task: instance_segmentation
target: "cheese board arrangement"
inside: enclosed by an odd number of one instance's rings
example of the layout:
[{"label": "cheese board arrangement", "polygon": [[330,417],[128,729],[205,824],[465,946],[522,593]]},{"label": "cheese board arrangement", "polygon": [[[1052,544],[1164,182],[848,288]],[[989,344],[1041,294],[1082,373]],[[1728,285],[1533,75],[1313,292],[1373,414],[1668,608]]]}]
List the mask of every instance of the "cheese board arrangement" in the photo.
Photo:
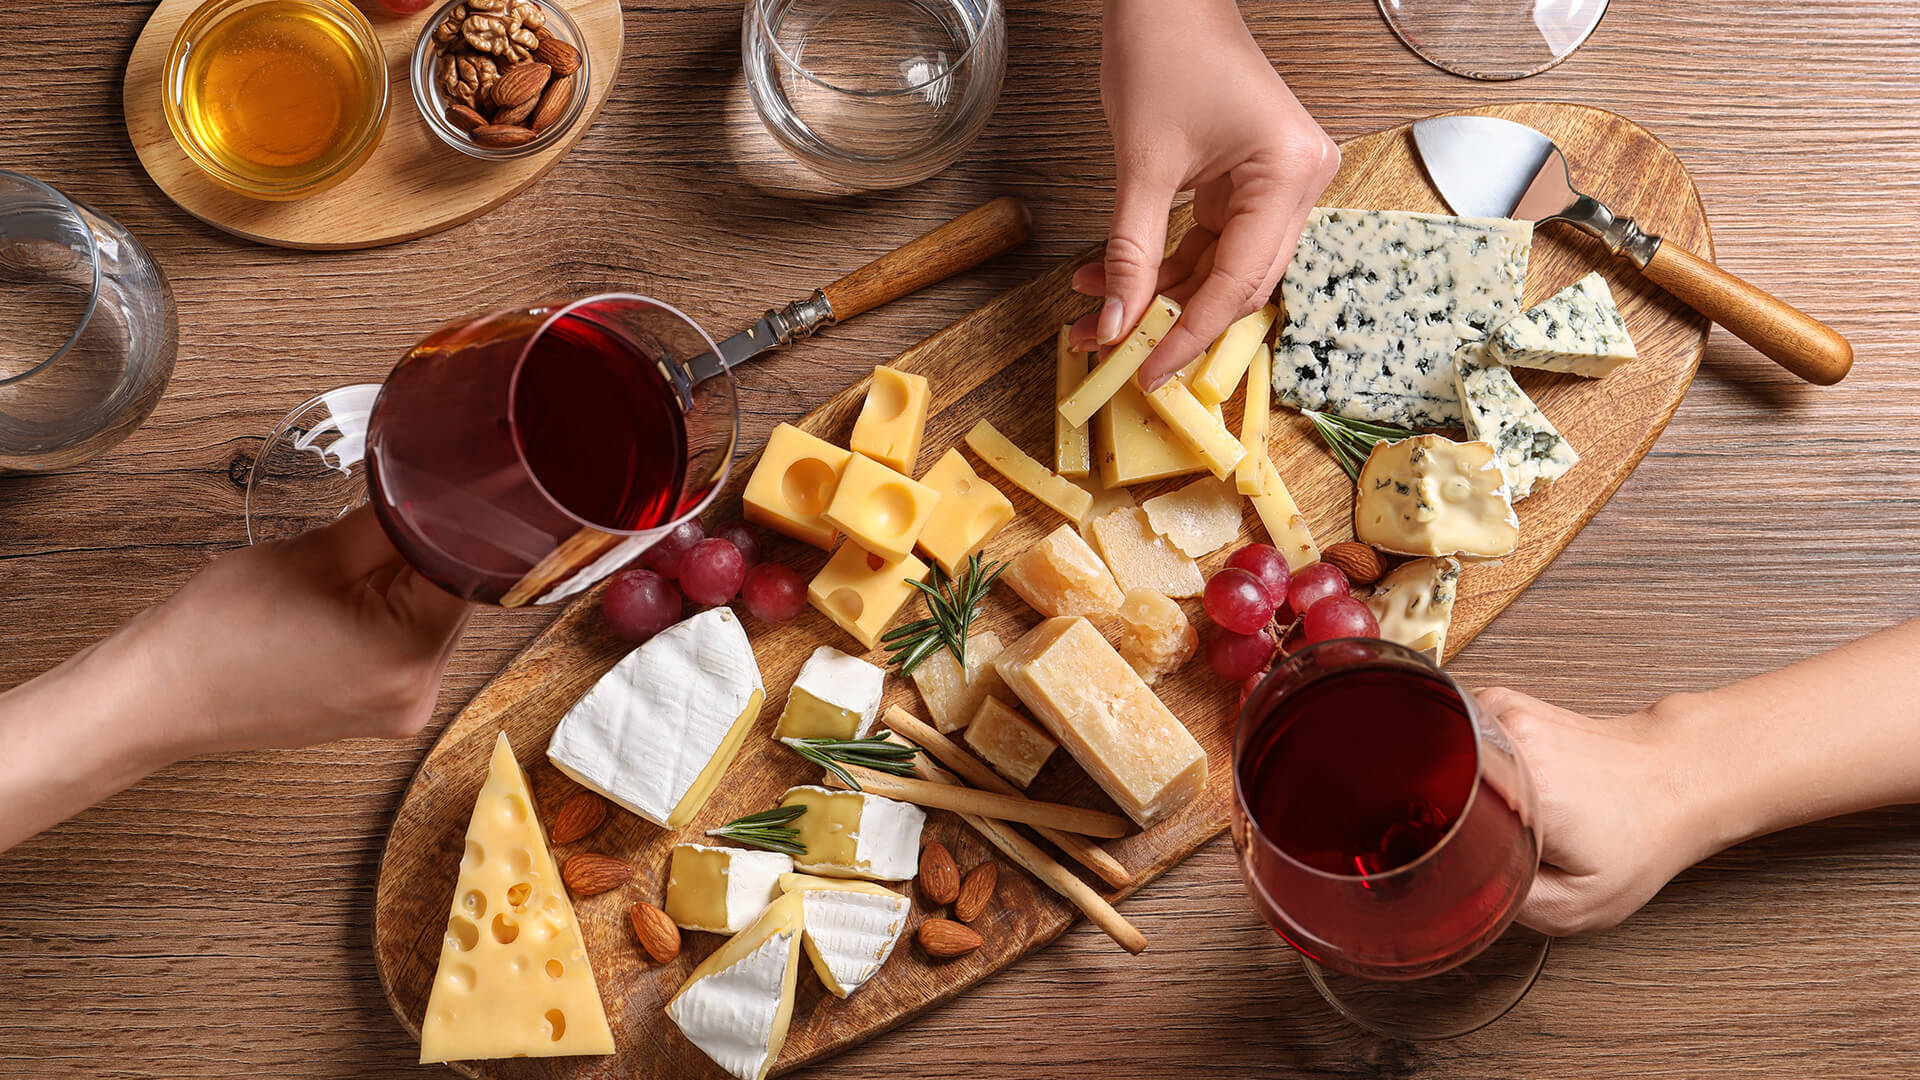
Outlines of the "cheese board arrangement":
[{"label": "cheese board arrangement", "polygon": [[[1146,394],[1132,376],[1180,308],[1161,297],[1127,339],[1099,357],[1073,352],[1063,328],[1090,308],[1068,285],[1075,259],[916,345],[802,420],[781,425],[717,503],[711,526],[677,530],[629,569],[574,602],[452,721],[425,759],[394,819],[376,888],[375,947],[384,990],[423,1054],[473,1076],[765,1076],[825,1058],[957,993],[1050,941],[1083,914],[1131,953],[1151,944],[1114,905],[1219,833],[1229,821],[1231,739],[1241,696],[1280,652],[1329,638],[1379,635],[1448,659],[1519,595],[1610,497],[1665,427],[1699,364],[1707,323],[1648,282],[1603,265],[1605,248],[1576,232],[1511,220],[1450,218],[1415,161],[1410,124],[1350,141],[1275,300],[1231,328],[1179,377]],[[1608,164],[1583,180],[1689,251],[1712,257],[1705,215],[1683,165],[1648,132],[1601,109],[1521,103],[1474,111],[1539,127],[1579,159]]]}]

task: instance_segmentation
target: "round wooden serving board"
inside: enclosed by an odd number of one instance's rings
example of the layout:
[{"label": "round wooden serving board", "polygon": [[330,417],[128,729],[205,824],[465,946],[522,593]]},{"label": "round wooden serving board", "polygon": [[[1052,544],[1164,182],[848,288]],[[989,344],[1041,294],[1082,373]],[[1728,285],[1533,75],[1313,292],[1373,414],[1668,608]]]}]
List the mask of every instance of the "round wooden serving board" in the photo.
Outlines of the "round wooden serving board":
[{"label": "round wooden serving board", "polygon": [[[597,588],[569,607],[452,721],[424,760],[395,818],[377,884],[375,943],[383,985],[401,1022],[416,1036],[439,955],[467,822],[496,731],[505,728],[532,776],[543,817],[573,790],[543,759],[547,740],[562,715],[628,648],[604,630]],[[1517,377],[1583,456],[1571,474],[1521,504],[1522,547],[1501,564],[1470,567],[1463,576],[1448,649],[1456,652],[1521,593],[1617,489],[1662,431],[1693,378],[1709,325],[1568,227],[1550,224],[1536,234],[1525,296],[1531,305],[1598,267],[1612,284],[1640,357],[1602,381],[1524,371]],[[738,815],[768,808],[790,784],[819,782],[819,773],[767,737],[803,657],[820,643],[857,648],[824,618],[811,611],[780,627],[747,621],[769,696],[759,724],[695,825],[671,834],[617,810],[597,834],[558,852],[605,851],[638,867],[632,885],[575,902],[619,1048],[615,1057],[470,1062],[461,1071],[485,1077],[722,1077],[661,1013],[665,1001],[721,938],[690,932],[678,959],[660,966],[643,959],[624,916],[633,900],[663,901],[668,849]],[[1052,444],[1054,330],[1090,307],[1067,288],[1070,272],[1094,252],[1021,287],[910,349],[893,363],[930,377],[934,401],[921,462],[932,463],[982,416],[1037,456]],[[1024,872],[1003,864],[997,900],[977,924],[986,946],[954,961],[931,962],[912,940],[903,941],[880,974],[848,1000],[835,999],[806,971],[779,1070],[819,1060],[910,1018],[1054,939],[1079,913]],[[1518,104],[1475,110],[1537,126],[1565,148],[1580,186],[1675,243],[1710,258],[1712,241],[1697,193],[1682,163],[1648,131],[1605,111],[1563,104]],[[1155,688],[1208,751],[1210,775],[1205,795],[1160,825],[1107,845],[1141,884],[1168,869],[1226,827],[1231,789],[1229,763],[1236,694],[1196,661]],[[1322,205],[1437,212],[1445,209],[1414,157],[1409,126],[1353,139]],[[1269,448],[1322,546],[1349,537],[1353,487],[1296,414],[1278,410]],[[1016,503],[1017,520],[988,547],[988,557],[1008,557],[1061,524],[1058,515],[1002,483]],[[1035,797],[1113,809],[1064,754],[1056,754],[1031,788]],[[931,813],[925,838],[944,841],[964,870],[996,853],[953,814]],[[864,397],[862,382],[798,423],[830,441],[844,442]],[[1010,643],[1039,618],[1005,588],[992,597],[980,621]],[[819,552],[775,539],[766,555],[810,575],[825,559]],[[889,679],[888,702],[920,711],[909,680]],[[716,513],[732,517],[748,461]],[[1135,489],[1138,498],[1178,486],[1189,478]],[[1209,573],[1223,562],[1231,547],[1201,561]],[[1191,223],[1184,211],[1173,222],[1176,237]],[[1265,539],[1250,513],[1245,535]],[[915,922],[931,910],[916,901]]]},{"label": "round wooden serving board", "polygon": [[166,123],[162,101],[165,58],[177,31],[203,0],[161,0],[132,48],[123,89],[123,108],[132,145],[155,184],[184,210],[208,224],[250,240],[288,248],[330,250],[376,247],[434,233],[483,214],[523,191],[553,167],[591,128],[620,66],[624,26],[619,0],[553,0],[577,22],[590,59],[591,77],[584,113],[562,140],[538,154],[493,163],[469,157],[440,141],[421,116],[414,100],[409,73],[412,51],[422,28],[439,5],[405,18],[367,12],[385,50],[389,83],[388,128],[372,156],[341,184],[308,198],[287,203],[242,197],[212,181],[179,147]]}]

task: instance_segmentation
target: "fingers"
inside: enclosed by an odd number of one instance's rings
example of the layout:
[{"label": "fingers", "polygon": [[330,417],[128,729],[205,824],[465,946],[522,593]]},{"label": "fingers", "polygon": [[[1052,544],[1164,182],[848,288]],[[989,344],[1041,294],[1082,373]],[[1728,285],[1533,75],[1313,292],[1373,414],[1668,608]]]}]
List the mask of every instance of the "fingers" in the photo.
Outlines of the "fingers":
[{"label": "fingers", "polygon": [[298,553],[321,559],[344,579],[360,578],[401,562],[401,557],[386,535],[371,505],[363,503],[333,523],[295,538],[290,545]]},{"label": "fingers", "polygon": [[473,611],[473,605],[447,592],[409,567],[395,579],[387,594],[396,611],[407,623],[415,643],[425,655],[438,655],[438,662],[443,665]]},{"label": "fingers", "polygon": [[[1197,226],[1188,231],[1172,253],[1163,260],[1156,276],[1156,291],[1182,304],[1197,289],[1200,281],[1211,268],[1216,234],[1209,229]],[[1096,311],[1072,323],[1069,333],[1070,346],[1080,351],[1092,351],[1100,345],[1098,321],[1102,312]],[[1077,269],[1070,284],[1081,295],[1106,296],[1106,270],[1103,264],[1089,263]],[[1130,323],[1125,330],[1133,329]]]},{"label": "fingers", "polygon": [[1105,299],[1096,321],[1096,336],[1099,344],[1112,344],[1125,335],[1143,316],[1158,286],[1158,276],[1165,250],[1168,211],[1179,187],[1178,178],[1161,175],[1152,164],[1130,164],[1123,156],[1118,174],[1115,211],[1105,254]]},{"label": "fingers", "polygon": [[1257,309],[1269,297],[1285,266],[1281,245],[1295,227],[1293,210],[1297,209],[1297,193],[1276,185],[1256,182],[1236,189],[1234,204],[1212,249],[1212,264],[1190,299],[1184,303],[1180,319],[1142,366],[1140,384],[1151,391],[1195,358],[1233,322]]},{"label": "fingers", "polygon": [[1568,936],[1591,927],[1589,914],[1583,911],[1583,898],[1573,879],[1557,868],[1542,866],[1538,871],[1517,917],[1517,922],[1551,936]]}]

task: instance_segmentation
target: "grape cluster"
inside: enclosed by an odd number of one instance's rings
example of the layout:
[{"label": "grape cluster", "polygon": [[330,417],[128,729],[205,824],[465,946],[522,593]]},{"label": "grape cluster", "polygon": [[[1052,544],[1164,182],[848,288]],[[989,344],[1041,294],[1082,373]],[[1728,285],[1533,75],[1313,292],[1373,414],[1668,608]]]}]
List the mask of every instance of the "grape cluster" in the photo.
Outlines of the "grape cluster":
[{"label": "grape cluster", "polygon": [[797,616],[806,602],[805,583],[797,572],[781,564],[760,562],[760,536],[746,521],[734,520],[718,526],[710,536],[698,520],[686,520],[669,531],[642,555],[639,566],[623,570],[613,577],[601,603],[607,625],[620,636],[640,643],[679,621],[688,601],[705,607],[726,604],[738,596],[749,615],[767,622],[784,622]]},{"label": "grape cluster", "polygon": [[1350,581],[1339,567],[1320,561],[1291,574],[1283,556],[1268,544],[1251,544],[1237,551],[1207,583],[1202,596],[1203,607],[1217,628],[1204,647],[1208,666],[1225,681],[1241,683],[1243,696],[1256,684],[1280,648],[1276,616],[1283,614],[1291,626],[1287,645],[1309,644],[1341,637],[1377,637],[1377,619],[1364,603],[1350,595]]}]

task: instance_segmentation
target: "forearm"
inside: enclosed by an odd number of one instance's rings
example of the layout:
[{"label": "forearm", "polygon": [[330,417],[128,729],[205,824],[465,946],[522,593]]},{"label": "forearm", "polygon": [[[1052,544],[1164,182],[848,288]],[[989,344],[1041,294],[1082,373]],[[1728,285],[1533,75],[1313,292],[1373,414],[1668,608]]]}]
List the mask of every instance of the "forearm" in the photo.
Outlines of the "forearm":
[{"label": "forearm", "polygon": [[156,673],[148,670],[150,658],[137,646],[131,625],[41,676],[0,695],[0,852],[125,788],[182,755],[186,741],[158,709],[148,707],[160,690]]},{"label": "forearm", "polygon": [[1705,803],[1714,850],[1757,835],[1874,807],[1920,801],[1920,629],[1919,619],[1779,670],[1703,694],[1672,698],[1654,709],[1656,718],[1673,721],[1672,732],[1694,765],[1693,781]]}]

